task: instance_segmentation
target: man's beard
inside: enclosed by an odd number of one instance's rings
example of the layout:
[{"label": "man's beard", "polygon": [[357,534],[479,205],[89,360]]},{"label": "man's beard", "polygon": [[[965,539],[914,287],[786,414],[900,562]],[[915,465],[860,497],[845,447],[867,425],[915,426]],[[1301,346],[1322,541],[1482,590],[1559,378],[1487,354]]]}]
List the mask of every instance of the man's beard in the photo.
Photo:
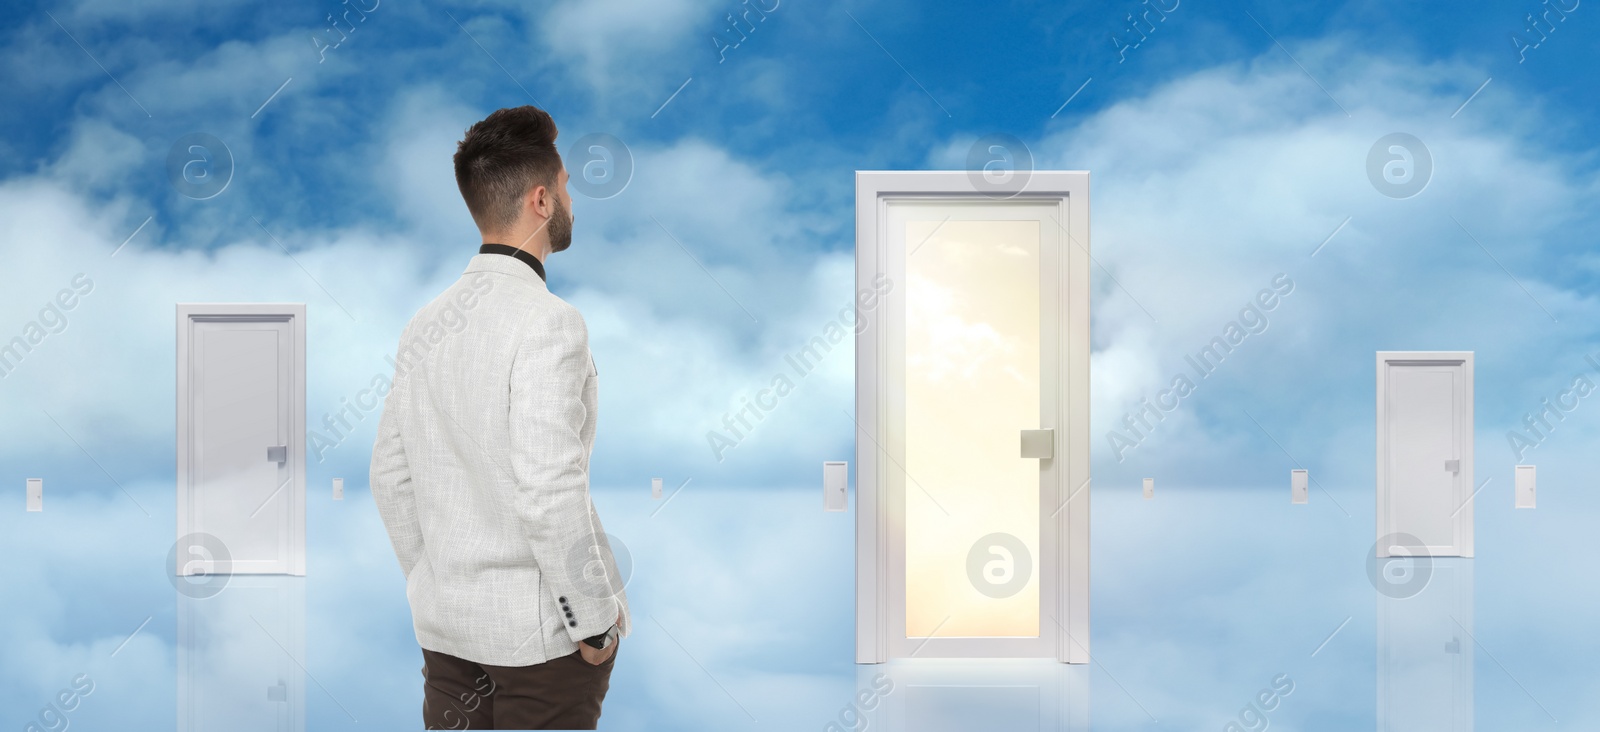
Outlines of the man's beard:
[{"label": "man's beard", "polygon": [[556,197],[554,210],[547,224],[551,248],[550,252],[560,252],[565,250],[570,246],[573,226],[573,219],[559,197]]}]

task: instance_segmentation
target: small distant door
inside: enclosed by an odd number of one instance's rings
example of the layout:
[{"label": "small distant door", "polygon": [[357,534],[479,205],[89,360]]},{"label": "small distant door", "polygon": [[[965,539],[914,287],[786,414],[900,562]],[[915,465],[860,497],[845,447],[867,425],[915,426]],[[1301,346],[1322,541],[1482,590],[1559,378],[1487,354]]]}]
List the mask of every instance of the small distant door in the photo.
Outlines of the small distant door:
[{"label": "small distant door", "polygon": [[1473,556],[1473,352],[1377,352],[1377,556]]},{"label": "small distant door", "polygon": [[186,549],[177,556],[175,571],[180,576],[203,574],[304,574],[304,304],[179,304],[178,311],[177,398],[178,545]]}]

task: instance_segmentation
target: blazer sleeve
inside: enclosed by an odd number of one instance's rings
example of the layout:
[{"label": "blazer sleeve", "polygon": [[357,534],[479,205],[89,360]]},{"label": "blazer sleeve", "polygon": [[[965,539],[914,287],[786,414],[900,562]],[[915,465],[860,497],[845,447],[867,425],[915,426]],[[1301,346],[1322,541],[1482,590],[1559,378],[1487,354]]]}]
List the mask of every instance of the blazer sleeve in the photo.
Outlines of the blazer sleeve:
[{"label": "blazer sleeve", "polygon": [[410,467],[403,445],[402,428],[405,422],[406,396],[409,376],[397,369],[378,424],[369,473],[370,489],[404,574],[407,578],[423,552],[423,539],[416,508],[416,503]]},{"label": "blazer sleeve", "polygon": [[589,414],[582,400],[590,369],[586,325],[577,310],[564,302],[536,312],[524,326],[512,366],[509,401],[510,462],[515,480],[514,503],[547,589],[564,612],[560,618],[573,642],[605,632],[618,618],[618,605],[608,567],[595,576],[591,559],[601,556],[588,493],[587,453],[581,435]]}]

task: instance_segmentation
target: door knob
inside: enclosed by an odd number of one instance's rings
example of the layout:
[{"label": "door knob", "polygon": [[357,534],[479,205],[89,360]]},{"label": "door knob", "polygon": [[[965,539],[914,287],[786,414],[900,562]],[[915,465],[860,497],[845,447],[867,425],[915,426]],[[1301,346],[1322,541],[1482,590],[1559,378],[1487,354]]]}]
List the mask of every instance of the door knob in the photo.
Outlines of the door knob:
[{"label": "door knob", "polygon": [[1021,458],[1041,458],[1046,459],[1053,458],[1054,438],[1053,429],[1038,429],[1036,430],[1022,430],[1020,435],[1021,443]]},{"label": "door knob", "polygon": [[287,446],[269,446],[267,449],[267,461],[271,462],[275,462],[281,465],[286,462],[287,456]]}]

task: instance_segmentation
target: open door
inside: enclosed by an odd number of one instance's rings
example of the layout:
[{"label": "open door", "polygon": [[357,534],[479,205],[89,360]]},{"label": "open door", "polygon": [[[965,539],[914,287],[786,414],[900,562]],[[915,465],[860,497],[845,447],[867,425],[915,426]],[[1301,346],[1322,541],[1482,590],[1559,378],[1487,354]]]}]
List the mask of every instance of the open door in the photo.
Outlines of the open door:
[{"label": "open door", "polygon": [[857,662],[876,663],[901,657],[1047,657],[1077,664],[1088,661],[1088,322],[1088,173],[1035,171],[1015,178],[1015,190],[975,189],[967,171],[857,173],[857,273],[862,305],[857,339],[858,509]]}]

